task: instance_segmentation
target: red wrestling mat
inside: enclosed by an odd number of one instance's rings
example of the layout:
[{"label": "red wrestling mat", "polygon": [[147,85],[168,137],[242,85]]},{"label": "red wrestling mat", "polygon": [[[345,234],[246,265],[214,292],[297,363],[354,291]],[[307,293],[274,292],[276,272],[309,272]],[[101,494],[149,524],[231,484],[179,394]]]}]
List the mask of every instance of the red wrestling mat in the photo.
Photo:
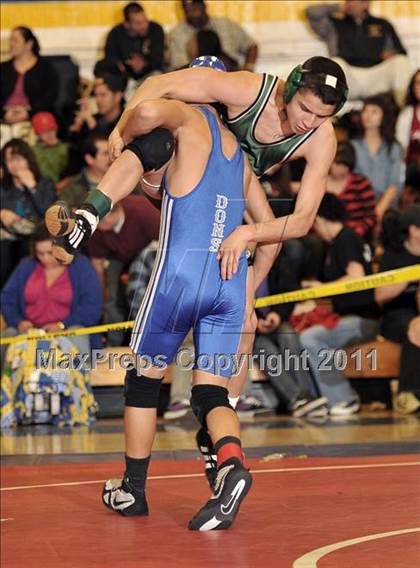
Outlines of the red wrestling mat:
[{"label": "red wrestling mat", "polygon": [[410,530],[420,526],[419,459],[412,455],[389,457],[288,459],[272,461],[249,460],[248,465],[256,471],[251,492],[243,504],[235,524],[229,531],[194,533],[186,529],[187,522],[210,495],[198,461],[169,461],[152,463],[148,485],[148,498],[151,515],[147,518],[124,518],[106,509],[100,502],[101,480],[121,476],[122,464],[75,464],[3,467],[1,495],[2,565],[12,568],[91,568],[199,568],[206,566],[241,568],[338,568],[405,568],[417,565],[420,546],[420,531]]}]

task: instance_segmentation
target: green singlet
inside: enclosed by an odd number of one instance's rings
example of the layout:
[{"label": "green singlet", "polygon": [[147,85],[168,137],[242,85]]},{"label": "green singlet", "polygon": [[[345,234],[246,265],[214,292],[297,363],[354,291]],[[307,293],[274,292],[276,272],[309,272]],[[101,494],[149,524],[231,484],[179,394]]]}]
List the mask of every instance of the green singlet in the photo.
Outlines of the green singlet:
[{"label": "green singlet", "polygon": [[245,152],[247,153],[251,166],[258,177],[262,176],[271,166],[280,163],[285,163],[300,146],[314,133],[316,129],[312,129],[302,134],[291,135],[272,143],[263,143],[256,140],[255,135],[255,129],[258,120],[264,110],[269,99],[278,81],[278,77],[264,73],[263,81],[258,96],[252,105],[233,119],[224,119],[229,128],[236,136]]}]

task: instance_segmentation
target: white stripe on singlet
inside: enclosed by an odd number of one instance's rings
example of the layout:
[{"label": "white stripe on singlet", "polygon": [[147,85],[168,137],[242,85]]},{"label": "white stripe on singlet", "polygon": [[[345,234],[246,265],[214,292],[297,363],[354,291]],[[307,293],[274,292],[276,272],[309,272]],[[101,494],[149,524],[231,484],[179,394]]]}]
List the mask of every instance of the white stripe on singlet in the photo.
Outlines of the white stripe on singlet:
[{"label": "white stripe on singlet", "polygon": [[151,277],[144,297],[136,317],[131,339],[130,346],[135,353],[137,350],[154,300],[159,282],[159,279],[166,259],[173,204],[173,200],[169,198],[164,193],[163,202],[161,224],[159,238],[158,253],[154,265]]}]

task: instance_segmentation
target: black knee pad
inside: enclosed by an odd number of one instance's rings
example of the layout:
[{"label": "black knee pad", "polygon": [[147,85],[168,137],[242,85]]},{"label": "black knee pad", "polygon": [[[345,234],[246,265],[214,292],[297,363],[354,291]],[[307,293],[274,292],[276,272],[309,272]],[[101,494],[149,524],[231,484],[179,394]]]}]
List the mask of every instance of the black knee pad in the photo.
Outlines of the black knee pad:
[{"label": "black knee pad", "polygon": [[139,159],[143,167],[145,172],[153,170],[157,170],[163,166],[171,158],[175,148],[175,140],[172,134],[168,129],[159,127],[147,134],[136,137],[124,148],[132,151]]},{"label": "black knee pad", "polygon": [[138,376],[136,369],[132,369],[126,372],[124,390],[125,402],[125,406],[141,408],[157,408],[162,379],[149,378],[144,376]]},{"label": "black knee pad", "polygon": [[229,403],[228,396],[228,390],[220,386],[207,384],[208,385],[197,385],[192,388],[191,399],[191,406],[194,413],[202,426],[206,427],[206,418],[209,412],[215,408],[222,407],[232,408]]}]

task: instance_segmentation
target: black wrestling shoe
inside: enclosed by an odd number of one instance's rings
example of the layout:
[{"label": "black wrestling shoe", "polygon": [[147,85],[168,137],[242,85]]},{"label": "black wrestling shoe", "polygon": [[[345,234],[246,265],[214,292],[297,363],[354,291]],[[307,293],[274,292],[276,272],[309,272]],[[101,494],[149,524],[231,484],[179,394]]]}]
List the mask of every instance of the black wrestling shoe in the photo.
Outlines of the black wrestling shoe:
[{"label": "black wrestling shoe", "polygon": [[121,480],[111,479],[106,481],[103,489],[102,496],[103,502],[108,508],[125,516],[144,516],[148,515],[148,507],[144,490],[136,490],[130,482],[128,476]]},{"label": "black wrestling shoe", "polygon": [[217,474],[217,458],[214,453],[213,444],[209,434],[203,427],[196,433],[196,442],[199,450],[204,460],[205,464],[205,474],[207,478],[210,488],[212,491],[216,480]]},{"label": "black wrestling shoe", "polygon": [[228,529],[234,521],[243,500],[247,494],[252,484],[252,477],[250,473],[241,463],[237,458],[232,458],[225,463],[218,471],[214,488],[214,494],[199,512],[190,521],[188,527],[191,530],[204,531]]},{"label": "black wrestling shoe", "polygon": [[90,238],[99,220],[96,210],[89,204],[85,204],[74,213],[65,201],[57,201],[46,210],[45,217],[45,223],[50,234],[54,237],[52,253],[56,259],[63,264],[70,264],[73,260],[75,255],[83,244]]}]

